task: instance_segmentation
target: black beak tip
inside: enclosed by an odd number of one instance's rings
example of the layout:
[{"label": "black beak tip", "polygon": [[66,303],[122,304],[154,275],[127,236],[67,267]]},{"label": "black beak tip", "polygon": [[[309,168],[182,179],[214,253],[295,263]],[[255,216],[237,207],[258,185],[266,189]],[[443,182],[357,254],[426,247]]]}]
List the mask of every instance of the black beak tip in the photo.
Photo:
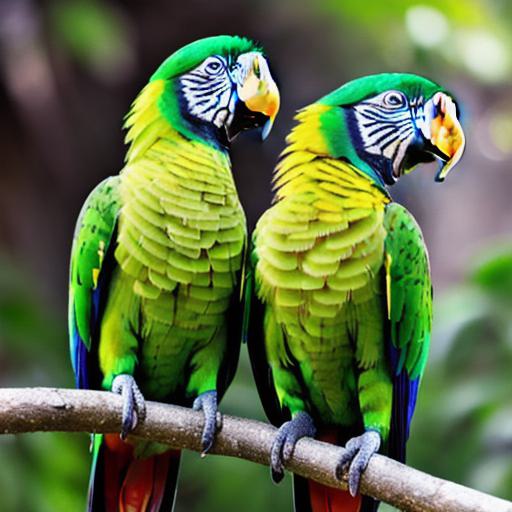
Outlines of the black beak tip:
[{"label": "black beak tip", "polygon": [[441,164],[437,173],[435,177],[435,182],[440,183],[441,183],[445,181],[445,176],[443,176],[441,175],[444,166]]}]

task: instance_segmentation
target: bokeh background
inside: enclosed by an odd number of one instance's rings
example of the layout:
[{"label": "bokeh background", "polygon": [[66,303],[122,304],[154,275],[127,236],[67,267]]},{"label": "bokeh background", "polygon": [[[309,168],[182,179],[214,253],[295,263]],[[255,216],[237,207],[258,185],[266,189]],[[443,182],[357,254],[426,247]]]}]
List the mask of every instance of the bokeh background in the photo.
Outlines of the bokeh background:
[{"label": "bokeh background", "polygon": [[[505,0],[433,0],[429,1],[291,0],[159,0],[142,2],[134,0],[0,0],[0,386],[73,386],[67,351],[66,314],[68,257],[74,223],[83,200],[96,183],[121,168],[124,153],[121,120],[134,97],[160,62],[175,49],[199,37],[223,33],[245,34],[260,41],[268,52],[282,88],[283,107],[272,134],[265,146],[247,135],[237,140],[232,152],[236,177],[251,226],[270,202],[270,173],[291,124],[294,111],[354,77],[382,71],[408,71],[426,75],[453,90],[463,108],[467,142],[466,156],[442,186],[433,182],[435,167],[425,167],[404,179],[391,192],[413,212],[423,229],[430,252],[435,291],[435,326],[431,357],[420,396],[410,444],[409,464],[426,471],[512,500],[512,91],[512,2]],[[0,512],[83,511],[89,464],[87,435],[35,434],[19,436],[0,436]],[[290,478],[278,487],[270,483],[268,469],[242,461],[185,454],[176,511],[236,511],[291,510]],[[263,419],[244,348],[237,377],[221,407],[230,414]]]}]

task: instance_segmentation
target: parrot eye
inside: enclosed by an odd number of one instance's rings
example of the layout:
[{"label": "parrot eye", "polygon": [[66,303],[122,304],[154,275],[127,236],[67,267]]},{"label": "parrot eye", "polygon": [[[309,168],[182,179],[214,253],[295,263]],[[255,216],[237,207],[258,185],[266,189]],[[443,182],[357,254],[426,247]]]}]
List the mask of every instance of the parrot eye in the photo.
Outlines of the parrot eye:
[{"label": "parrot eye", "polygon": [[384,105],[391,108],[397,108],[402,107],[406,104],[406,100],[403,94],[397,91],[392,91],[384,96],[383,101]]},{"label": "parrot eye", "polygon": [[222,67],[222,66],[221,62],[217,59],[213,59],[206,62],[205,67],[205,71],[209,74],[213,74],[211,75],[217,74],[221,71]]}]

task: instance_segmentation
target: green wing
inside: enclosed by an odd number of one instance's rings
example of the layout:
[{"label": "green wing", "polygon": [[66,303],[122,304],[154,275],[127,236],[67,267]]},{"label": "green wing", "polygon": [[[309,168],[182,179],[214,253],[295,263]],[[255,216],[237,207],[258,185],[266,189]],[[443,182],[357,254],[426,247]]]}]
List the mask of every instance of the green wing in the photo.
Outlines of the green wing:
[{"label": "green wing", "polygon": [[99,184],[88,197],[80,213],[75,230],[71,255],[69,303],[68,315],[71,356],[77,387],[89,388],[91,372],[89,361],[89,353],[92,347],[92,339],[98,324],[102,292],[106,291],[113,262],[113,258],[109,249],[116,227],[117,218],[120,207],[119,180],[117,176],[108,178]]},{"label": "green wing", "polygon": [[432,322],[432,290],[427,250],[419,226],[409,212],[400,205],[393,203],[387,207],[384,221],[387,234],[385,243],[386,259],[386,273],[388,297],[388,314],[390,322],[392,346],[400,352],[396,368],[397,373],[405,369],[412,380],[422,376],[428,355]]},{"label": "green wing", "polygon": [[385,261],[388,316],[389,320],[389,352],[390,363],[393,373],[393,400],[392,421],[389,444],[389,455],[399,460],[405,460],[405,445],[409,432],[410,423],[414,412],[420,379],[425,368],[429,349],[432,321],[432,290],[427,250],[419,226],[408,211],[397,203],[392,203],[387,207],[384,221],[387,234],[385,245],[386,260]]}]

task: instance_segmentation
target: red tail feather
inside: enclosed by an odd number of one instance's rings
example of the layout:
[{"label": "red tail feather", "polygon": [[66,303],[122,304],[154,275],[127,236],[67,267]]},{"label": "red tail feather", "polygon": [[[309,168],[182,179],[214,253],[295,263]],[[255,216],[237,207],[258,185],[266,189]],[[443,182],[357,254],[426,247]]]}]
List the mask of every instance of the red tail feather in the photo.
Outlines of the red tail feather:
[{"label": "red tail feather", "polygon": [[[103,484],[105,505],[106,512],[158,512],[161,506],[169,484],[174,485],[179,463],[180,452],[172,450],[165,453],[142,459],[136,459],[133,454],[134,450],[132,445],[121,440],[118,434],[105,435],[104,466],[104,480]],[[170,461],[176,466],[173,471],[174,475],[169,475]],[[167,482],[170,476],[174,482]]]},{"label": "red tail feather", "polygon": [[174,459],[174,463],[178,466],[180,453],[179,451],[170,451],[157,457],[157,464],[155,464],[154,473],[152,498],[149,507],[148,512],[159,512],[165,494],[170,462]]},{"label": "red tail feather", "polygon": [[[348,491],[344,491],[340,489],[324,486],[314,481],[308,481],[308,485],[310,501],[312,512],[359,512],[362,504],[362,496],[358,494],[355,498],[351,496]],[[338,437],[336,431],[325,431],[316,437],[321,441],[338,444]]]},{"label": "red tail feather", "polygon": [[122,485],[119,497],[119,512],[133,512],[146,511],[151,497],[153,486],[154,468],[155,462],[154,457],[146,459],[134,460],[130,465]]},{"label": "red tail feather", "polygon": [[354,498],[346,491],[325,486],[313,481],[308,481],[308,485],[310,496],[310,500],[312,512],[359,512],[361,507],[362,498],[360,494]]}]

